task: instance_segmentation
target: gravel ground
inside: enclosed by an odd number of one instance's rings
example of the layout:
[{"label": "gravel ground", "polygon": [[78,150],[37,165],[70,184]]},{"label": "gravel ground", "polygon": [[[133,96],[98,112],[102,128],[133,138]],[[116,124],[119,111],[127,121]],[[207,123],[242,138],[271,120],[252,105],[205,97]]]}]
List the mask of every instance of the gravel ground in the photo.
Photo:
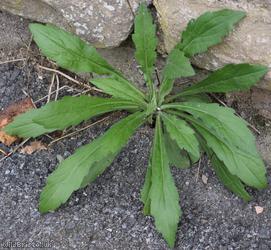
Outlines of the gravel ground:
[{"label": "gravel ground", "polygon": [[[80,134],[55,144],[47,150],[29,155],[16,153],[0,163],[0,244],[0,249],[9,242],[29,242],[49,244],[49,248],[68,249],[167,249],[165,242],[155,230],[152,218],[143,216],[139,193],[143,183],[153,131],[147,126],[141,127],[111,166],[90,186],[75,193],[66,205],[62,206],[59,210],[53,213],[42,215],[37,210],[39,193],[44,185],[46,178],[53,170],[57,164],[59,159],[68,157],[78,147],[87,143],[107,129],[113,121],[119,120],[120,112],[107,121],[89,129]],[[207,165],[207,161],[203,160],[201,166],[185,170],[172,169],[180,195],[183,217],[177,234],[176,249],[271,249],[271,188],[258,192],[250,190],[255,198],[249,203],[245,203],[226,190],[218,181],[211,169]],[[50,84],[51,74],[38,71],[29,61],[25,66],[21,63],[0,65],[0,109],[29,95],[36,101],[46,95]],[[103,55],[121,69],[141,86],[140,74],[135,74],[136,63],[130,58],[134,50],[127,46],[119,49],[102,51]],[[258,141],[262,149],[265,149],[266,160],[270,157],[265,139],[269,133],[265,125],[261,122],[262,134]],[[257,215],[254,208],[258,205],[264,208],[263,213]],[[202,174],[208,177],[208,181],[205,185],[201,179]],[[46,136],[38,138],[45,143],[50,142]],[[61,78],[61,86],[70,84]],[[5,146],[0,144],[1,149],[9,150]],[[60,95],[71,93],[64,91]],[[269,162],[268,171],[271,177]],[[250,114],[244,114],[249,118]]]},{"label": "gravel ground", "polygon": [[[14,15],[9,14],[0,10],[0,38],[1,36],[0,43],[0,50],[2,49],[6,50],[9,49],[13,49],[13,48],[22,46],[27,45],[30,37],[30,33],[27,28],[29,23],[28,21],[24,19]],[[1,58],[1,53],[0,56]]]}]

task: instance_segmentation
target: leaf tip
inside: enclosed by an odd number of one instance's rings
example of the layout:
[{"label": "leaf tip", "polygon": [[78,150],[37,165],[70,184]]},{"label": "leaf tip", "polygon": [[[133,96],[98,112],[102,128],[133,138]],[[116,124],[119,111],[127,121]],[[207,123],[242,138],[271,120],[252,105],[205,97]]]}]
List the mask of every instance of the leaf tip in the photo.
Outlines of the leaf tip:
[{"label": "leaf tip", "polygon": [[243,200],[246,202],[250,202],[252,200],[252,196],[248,194],[246,195],[248,196],[243,197]]},{"label": "leaf tip", "polygon": [[241,18],[239,19],[241,19],[247,16],[247,13],[244,11],[238,10],[233,11]]},{"label": "leaf tip", "polygon": [[142,11],[144,11],[148,9],[146,2],[142,2],[139,6],[139,10]]},{"label": "leaf tip", "polygon": [[2,131],[8,135],[13,136],[17,136],[21,138],[25,138],[24,136],[20,135],[16,129],[15,130],[14,125],[13,123],[15,122],[12,122],[0,130]]},{"label": "leaf tip", "polygon": [[38,209],[41,214],[45,214],[51,211],[40,201],[39,204]]},{"label": "leaf tip", "polygon": [[217,12],[221,12],[219,13],[224,12],[231,14],[233,14],[240,19],[241,19],[247,16],[247,13],[246,12],[242,10],[237,10],[229,9],[225,8],[227,9],[223,9],[220,11]]},{"label": "leaf tip", "polygon": [[2,131],[9,135],[16,135],[12,133],[14,132],[13,131],[10,124],[8,125],[2,129]]},{"label": "leaf tip", "polygon": [[53,212],[62,204],[57,204],[52,201],[50,202],[48,202],[48,199],[45,199],[44,190],[41,194],[41,195],[39,200],[38,209],[41,214],[51,213],[49,212]]},{"label": "leaf tip", "polygon": [[29,25],[29,29],[32,34],[34,34],[41,26],[45,26],[44,25],[37,23],[30,23]]},{"label": "leaf tip", "polygon": [[61,204],[62,203],[55,199],[54,199],[53,195],[49,192],[49,188],[48,181],[47,179],[47,184],[43,189],[40,195],[39,200],[38,209],[41,214],[43,214],[55,211]]},{"label": "leaf tip", "polygon": [[258,66],[262,69],[263,73],[263,77],[267,72],[268,74],[269,69],[270,68],[264,65],[260,65]]},{"label": "leaf tip", "polygon": [[267,176],[265,176],[263,181],[261,183],[259,187],[258,188],[259,190],[266,189],[268,186],[268,181],[266,177]]},{"label": "leaf tip", "polygon": [[240,16],[243,18],[247,16],[247,13],[244,11],[238,11]]},{"label": "leaf tip", "polygon": [[150,208],[146,205],[144,205],[143,212],[144,216],[148,216],[151,215],[150,210]]},{"label": "leaf tip", "polygon": [[174,235],[175,236],[170,235],[164,236],[166,235],[163,235],[168,245],[171,249],[173,249],[175,245],[176,235],[176,231]]}]

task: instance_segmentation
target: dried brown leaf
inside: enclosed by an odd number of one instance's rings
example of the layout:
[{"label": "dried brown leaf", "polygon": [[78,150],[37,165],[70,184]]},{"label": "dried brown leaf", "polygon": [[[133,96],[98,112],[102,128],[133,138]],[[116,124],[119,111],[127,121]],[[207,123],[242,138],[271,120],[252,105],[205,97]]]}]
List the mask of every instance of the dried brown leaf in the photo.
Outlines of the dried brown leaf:
[{"label": "dried brown leaf", "polygon": [[29,144],[31,145],[26,146],[20,150],[20,153],[25,154],[29,154],[29,155],[42,150],[47,150],[47,147],[39,141],[34,141]]},{"label": "dried brown leaf", "polygon": [[2,131],[3,128],[13,121],[14,117],[29,110],[34,108],[33,102],[32,102],[31,98],[26,98],[19,102],[12,104],[6,108],[6,109],[0,112],[0,142],[1,142],[6,145],[9,146],[13,143],[19,138],[12,136],[11,136]]},{"label": "dried brown leaf", "polygon": [[7,134],[3,131],[0,131],[0,142],[6,145],[7,146],[9,146],[13,143],[19,138],[12,136],[11,136]]}]

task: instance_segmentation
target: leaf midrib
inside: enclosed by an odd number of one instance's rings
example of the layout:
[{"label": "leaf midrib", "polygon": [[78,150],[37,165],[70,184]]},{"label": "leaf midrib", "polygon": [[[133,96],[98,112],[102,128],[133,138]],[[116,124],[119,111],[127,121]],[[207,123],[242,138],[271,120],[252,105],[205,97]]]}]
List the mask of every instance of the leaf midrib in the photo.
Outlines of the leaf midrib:
[{"label": "leaf midrib", "polygon": [[[264,71],[265,70],[257,70],[259,71],[255,71],[236,77],[230,77],[223,80],[212,82],[209,84],[204,85],[206,86],[198,86],[206,83],[204,82],[208,82],[208,78],[207,78],[201,82],[192,86],[193,87],[188,87],[187,89],[183,90],[184,91],[180,93],[180,96],[184,94],[190,93],[190,92],[199,91],[206,88],[213,87],[215,85],[221,84],[221,81],[223,84],[223,82],[231,80],[231,79],[236,81],[237,80],[240,78],[242,78],[247,77],[256,73]],[[208,90],[207,88],[205,92],[208,92]],[[246,87],[249,88],[249,86]],[[257,78],[259,78],[258,76]]]},{"label": "leaf midrib", "polygon": [[[202,36],[204,33],[208,32],[217,27],[219,27],[225,25],[225,23],[221,22],[219,25],[215,26],[210,29],[206,30],[204,30],[198,35],[196,36],[198,37],[192,37],[192,39],[186,46],[181,49],[184,51],[185,51],[188,46],[195,41],[197,41],[197,40],[202,38]],[[210,22],[213,21],[218,18],[218,19],[222,17],[222,16],[225,17],[228,15],[219,15],[217,16],[205,23],[203,24],[206,25]],[[210,37],[215,35],[213,34],[207,36],[203,36],[204,37]],[[223,34],[222,37],[226,36],[228,32],[227,30],[227,32],[224,36]],[[230,26],[228,23],[227,26]],[[221,37],[218,39],[221,40]]]},{"label": "leaf midrib", "polygon": [[[95,115],[95,116],[100,114],[101,113],[106,112],[104,113],[110,112],[116,109],[122,109],[121,105],[118,107],[114,107],[116,106],[114,105],[119,103],[111,103],[108,105],[108,103],[102,103],[94,106],[91,106],[91,109],[98,108],[105,106],[104,108],[108,107],[108,112],[107,110],[105,111],[103,110],[99,112],[94,113]],[[45,128],[42,123],[42,120],[46,120],[46,118],[45,118],[38,121],[35,120],[37,119],[33,119],[32,122],[34,122],[39,125],[44,127]],[[138,105],[131,103],[130,108],[134,108],[138,107]],[[57,114],[49,116],[51,120],[52,118],[53,117],[58,117],[59,115],[60,114]],[[89,116],[93,116],[93,113],[95,111],[91,110],[92,114],[89,114]],[[71,112],[71,114],[76,113],[78,113],[77,109],[76,111]],[[110,104],[110,108],[112,108],[112,110],[109,110],[109,106]],[[122,103],[120,100],[119,104],[121,104]],[[90,119],[88,118],[87,118],[83,120]],[[107,104],[108,106],[106,106]],[[56,129],[55,127],[54,129]],[[48,119],[48,116],[47,117]]]},{"label": "leaf midrib", "polygon": [[[190,119],[191,121],[196,123],[197,125],[201,127],[206,131],[212,135],[214,137],[220,141],[220,143],[224,145],[231,153],[231,158],[234,160],[235,164],[235,168],[237,171],[238,169],[238,168],[236,169],[236,166],[240,165],[236,162],[236,161],[235,157],[233,157],[235,154],[232,149],[230,145],[223,140],[219,135],[213,133],[209,128],[204,126],[198,122],[194,119]],[[250,154],[244,153],[246,152],[241,151],[235,147],[235,148],[238,152],[238,154],[243,155],[241,156],[249,158],[255,163],[255,159],[257,163],[257,158],[254,157]],[[258,182],[262,184],[262,181],[258,178],[257,174],[254,174],[250,168],[246,168],[258,181]],[[225,164],[224,160],[220,159],[220,160]],[[224,151],[224,149],[222,146],[222,150]],[[189,119],[188,117],[185,118]],[[236,174],[231,173],[234,175]]]},{"label": "leaf midrib", "polygon": [[[113,74],[118,76],[124,79],[125,79],[122,75],[121,73],[114,69],[106,62],[108,65],[110,69],[110,70],[105,68],[104,65],[98,63],[92,60],[88,57],[83,56],[85,55],[84,53],[78,54],[75,50],[68,48],[63,47],[63,45],[60,45],[57,41],[53,40],[50,39],[50,35],[49,37],[45,32],[43,32],[43,36],[44,36],[48,39],[56,44],[63,50],[65,51],[67,50],[73,53],[70,54],[73,54],[82,59],[88,61],[96,66],[100,67],[101,68],[105,69],[106,72],[108,72],[108,74],[113,73]],[[88,45],[83,44],[82,50]],[[95,50],[94,48],[90,47],[90,48]],[[81,42],[83,41],[79,40],[81,44]],[[105,60],[104,58],[101,59]]]},{"label": "leaf midrib", "polygon": [[[126,96],[134,100],[140,104],[141,104],[145,103],[144,98],[144,97],[143,93],[136,88],[127,83],[125,86],[126,86],[128,91],[126,92],[125,93],[125,89],[119,88],[115,88],[113,83],[110,85],[109,90],[110,88],[114,91],[116,91],[122,93],[122,96]],[[136,96],[131,95],[131,93],[129,91],[133,92],[135,95]],[[125,100],[128,100],[123,97],[118,97]],[[139,97],[143,97],[142,99]],[[92,82],[91,79],[90,82]],[[93,84],[95,85],[94,82]]]},{"label": "leaf midrib", "polygon": [[[181,134],[183,133],[179,133],[183,139],[188,144],[190,148],[191,149],[187,151],[189,151],[193,154],[194,152],[192,144],[187,139],[186,137]],[[167,119],[167,121],[173,125],[173,128],[174,126],[176,130],[179,131],[178,127],[176,126],[175,125],[167,116],[163,116]],[[180,147],[179,143],[178,142],[175,138],[173,138],[170,136],[172,139],[176,141],[179,147]],[[185,148],[182,144],[182,148],[185,149]],[[194,135],[193,132],[192,134]]]},{"label": "leaf midrib", "polygon": [[[224,126],[224,124],[218,119],[217,118],[217,117],[208,112],[201,109],[197,109],[196,107],[183,105],[183,104],[174,105],[170,104],[168,104],[164,106],[173,106],[173,108],[177,108],[177,109],[182,106],[185,108],[187,108],[204,114],[211,117],[216,120],[220,125],[222,129]],[[234,133],[235,132],[231,127],[227,126],[226,126],[228,129]],[[246,152],[250,154],[253,152]],[[210,105],[214,105],[216,104],[212,104]],[[243,138],[242,141],[244,142]],[[233,111],[232,114],[234,114]],[[230,108],[229,111],[231,110]],[[223,130],[225,130],[224,128]]]}]

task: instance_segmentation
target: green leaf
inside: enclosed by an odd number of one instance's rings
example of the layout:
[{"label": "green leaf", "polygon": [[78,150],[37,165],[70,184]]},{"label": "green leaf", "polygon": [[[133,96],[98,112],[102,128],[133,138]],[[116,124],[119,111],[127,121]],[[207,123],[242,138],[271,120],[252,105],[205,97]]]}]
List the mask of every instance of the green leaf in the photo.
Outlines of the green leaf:
[{"label": "green leaf", "polygon": [[145,117],[145,113],[137,112],[123,119],[114,125],[103,135],[93,141],[89,144],[82,147],[71,156],[62,162],[54,172],[48,177],[46,185],[41,194],[39,208],[39,210],[43,213],[57,209],[61,204],[65,203],[73,192],[77,190],[82,186],[86,185],[86,181],[92,181],[105,170],[114,158],[119,152],[139,126],[143,123]]},{"label": "green leaf", "polygon": [[157,104],[161,105],[164,101],[165,97],[172,91],[174,84],[175,79],[164,79],[162,82],[161,86],[159,90],[159,103]]},{"label": "green leaf", "polygon": [[195,72],[188,58],[186,57],[185,56],[183,52],[177,49],[173,49],[168,56],[166,65],[165,66],[163,70],[163,79],[174,79],[182,77],[187,77],[195,75]]},{"label": "green leaf", "polygon": [[84,178],[81,184],[80,188],[84,188],[91,183],[100,175],[101,175],[104,170],[105,169],[112,163],[115,157],[115,155],[113,154],[109,154],[108,156],[104,157],[101,161],[93,163],[93,164],[87,175]]},{"label": "green leaf", "polygon": [[253,85],[254,85],[267,73],[268,69],[267,67],[261,65],[241,64],[229,64],[213,73],[208,77],[204,80],[184,90],[179,94],[180,96],[197,94],[206,92],[223,93],[234,91],[247,90]]},{"label": "green leaf", "polygon": [[209,149],[206,145],[202,145],[210,160],[213,168],[216,174],[222,183],[230,190],[245,201],[250,201],[251,197],[245,189],[245,187],[238,177],[230,173],[224,163],[218,159],[218,158],[211,149]]},{"label": "green leaf", "polygon": [[143,202],[144,206],[143,211],[145,216],[146,215],[150,215],[150,206],[151,202],[150,197],[151,181],[152,177],[151,160],[150,159],[148,164],[147,171],[145,178],[145,181],[143,187],[141,191],[141,201]]},{"label": "green leaf", "polygon": [[17,136],[21,138],[30,138],[30,137],[34,138],[40,135],[47,133],[53,132],[55,129],[50,128],[50,129],[46,128],[43,126],[33,121],[33,119],[35,116],[40,114],[40,110],[42,109],[44,110],[47,105],[40,109],[35,110],[31,110],[16,117],[15,117],[14,121],[4,128],[4,130],[7,134]]},{"label": "green leaf", "polygon": [[184,149],[196,158],[200,158],[199,144],[197,138],[196,138],[194,130],[190,127],[188,125],[185,121],[180,119],[173,115],[162,113],[162,118],[165,125],[165,127],[171,139],[175,141],[177,144],[180,150]]},{"label": "green leaf", "polygon": [[245,12],[226,9],[213,12],[206,12],[195,20],[191,20],[188,25],[185,31],[182,32],[182,41],[176,46],[181,50],[188,56],[190,57],[196,54],[204,52],[210,47],[217,44],[222,42],[222,40],[233,28],[235,24],[245,17]]},{"label": "green leaf", "polygon": [[130,101],[113,98],[105,98],[85,96],[75,97],[67,96],[58,101],[51,102],[39,109],[34,109],[27,112],[16,117],[13,122],[6,127],[5,130],[9,135],[16,135],[23,138],[34,137],[57,130],[62,130],[70,126],[79,124],[81,122],[95,116],[105,113],[117,110],[130,109],[137,109],[138,105]]},{"label": "green leaf", "polygon": [[151,81],[155,63],[156,57],[156,52],[155,52],[157,44],[156,32],[156,28],[153,22],[152,17],[145,3],[142,3],[139,8],[138,13],[135,19],[134,33],[132,37],[133,41],[135,45],[136,49],[135,57],[141,68],[144,73],[148,86],[151,90],[153,88]]},{"label": "green leaf", "polygon": [[168,133],[165,133],[165,137],[164,135],[165,140],[165,144],[168,157],[170,165],[182,169],[190,167],[192,164],[192,158],[190,163],[189,155],[184,150],[180,150],[178,144],[173,140],[169,137]]},{"label": "green leaf", "polygon": [[194,69],[192,67],[188,58],[186,57],[185,56],[183,52],[177,49],[173,49],[170,53],[167,59],[167,62],[163,71],[163,81],[160,90],[160,103],[162,103],[164,99],[164,97],[170,93],[173,87],[174,80],[177,78],[182,77],[187,77],[195,75]]},{"label": "green leaf", "polygon": [[[191,114],[209,128],[214,131],[219,135],[223,136],[228,143],[232,144],[236,147],[241,148],[253,155],[259,157],[256,146],[255,139],[253,135],[247,126],[247,122],[240,118],[234,115],[235,111],[233,109],[220,106],[214,103],[211,104],[207,103],[185,102],[177,105],[177,109],[187,112]],[[175,106],[175,104],[172,105]]]},{"label": "green leaf", "polygon": [[260,158],[250,154],[244,150],[236,148],[230,144],[222,141],[224,140],[210,133],[207,133],[206,130],[200,128],[198,130],[204,137],[207,142],[208,146],[212,149],[220,160],[224,162],[225,166],[227,167],[231,174],[239,177],[242,181],[248,185],[259,189],[266,188],[267,184],[266,176],[266,172],[264,168],[264,164]]},{"label": "green leaf", "polygon": [[208,146],[213,150],[216,155],[218,159],[224,163],[226,167],[232,175],[237,176],[245,183],[248,185],[259,189],[266,188],[267,184],[266,175],[265,177],[266,172],[263,163],[261,159],[256,157],[241,149],[239,149],[226,142],[220,137],[213,132],[213,133],[206,127],[201,126],[197,126],[197,131],[203,136],[206,141]]},{"label": "green leaf", "polygon": [[[234,110],[222,107],[216,104],[196,103],[190,103],[171,104],[165,105],[161,108],[170,108],[180,110],[189,113],[195,117],[193,121],[197,125],[197,130],[204,138],[210,148],[214,151],[217,156],[226,166],[232,175],[236,175],[246,184],[259,189],[266,187],[267,183],[266,176],[265,177],[266,171],[263,162],[257,150],[255,143],[255,139],[243,120],[234,115]],[[186,115],[186,119],[193,119]],[[185,115],[181,114],[182,118]]]},{"label": "green leaf", "polygon": [[145,104],[144,97],[145,99],[145,95],[138,89],[132,84],[127,81],[118,79],[110,78],[94,78],[96,79],[92,79],[89,81],[97,87],[101,89],[106,93],[111,95],[115,97],[127,100],[133,100],[137,102],[143,104],[141,103]]},{"label": "green leaf", "polygon": [[33,35],[33,38],[44,55],[50,59],[56,61],[57,64],[63,68],[67,69],[74,72],[91,72],[99,74],[112,75],[117,75],[122,77],[120,73],[116,70],[103,58],[99,54],[94,47],[89,45],[78,37],[61,29],[49,24],[45,25],[39,24],[30,24],[30,30]]},{"label": "green leaf", "polygon": [[250,153],[258,156],[257,150],[254,137],[248,128],[246,121],[234,115],[234,111],[233,109],[220,106],[218,104],[212,103],[182,102],[184,103],[175,103],[162,106],[164,108],[173,108],[187,112],[191,114],[207,126],[218,134],[223,136],[226,141],[236,146],[241,148],[243,146]]},{"label": "green leaf", "polygon": [[160,117],[158,115],[156,124],[155,133],[152,152],[151,171],[152,171],[151,180],[150,198],[151,202],[150,209],[151,214],[155,219],[155,224],[157,229],[164,237],[171,248],[174,246],[176,233],[179,220],[181,214],[181,210],[179,204],[179,197],[174,181],[170,172],[169,164],[165,147],[164,138],[162,132]]},{"label": "green leaf", "polygon": [[235,194],[241,198],[245,201],[250,201],[252,198],[248,192],[246,191],[245,187],[238,177],[234,175],[231,174],[223,162],[218,159],[216,155],[215,154],[211,160],[211,162],[212,164],[216,174],[222,183],[230,190]]}]

